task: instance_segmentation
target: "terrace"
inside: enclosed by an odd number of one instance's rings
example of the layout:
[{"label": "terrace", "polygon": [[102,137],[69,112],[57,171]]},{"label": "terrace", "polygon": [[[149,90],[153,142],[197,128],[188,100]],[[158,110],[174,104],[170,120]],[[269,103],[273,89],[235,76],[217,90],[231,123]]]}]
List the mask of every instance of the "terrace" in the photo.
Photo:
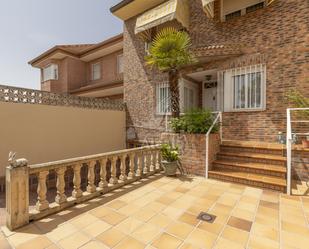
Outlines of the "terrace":
[{"label": "terrace", "polygon": [[[84,249],[109,248],[170,248],[230,248],[297,248],[307,248],[309,241],[309,198],[292,196],[240,185],[215,181],[197,177],[191,178],[170,178],[164,177],[160,174],[156,174],[122,187],[107,194],[77,205],[32,223],[13,232],[3,226],[0,241],[1,248],[80,248]],[[213,224],[196,219],[202,210],[216,216]]]}]

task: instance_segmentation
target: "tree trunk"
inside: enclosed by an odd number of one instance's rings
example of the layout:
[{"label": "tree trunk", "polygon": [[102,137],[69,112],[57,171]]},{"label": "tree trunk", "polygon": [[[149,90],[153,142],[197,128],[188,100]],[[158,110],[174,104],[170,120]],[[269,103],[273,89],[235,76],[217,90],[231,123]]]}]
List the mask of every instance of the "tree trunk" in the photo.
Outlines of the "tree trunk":
[{"label": "tree trunk", "polygon": [[169,82],[171,98],[171,109],[172,117],[175,118],[180,116],[180,109],[179,98],[180,98],[178,82],[179,74],[178,70],[173,70],[169,71]]}]

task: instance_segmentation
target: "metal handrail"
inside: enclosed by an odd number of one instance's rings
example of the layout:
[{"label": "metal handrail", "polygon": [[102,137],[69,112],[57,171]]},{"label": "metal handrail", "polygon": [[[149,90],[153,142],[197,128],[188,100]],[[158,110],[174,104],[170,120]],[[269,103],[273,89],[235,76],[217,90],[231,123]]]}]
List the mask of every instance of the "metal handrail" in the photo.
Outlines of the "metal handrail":
[{"label": "metal handrail", "polygon": [[[214,114],[218,114],[217,115],[212,125],[206,134],[206,147],[205,164],[205,178],[208,179],[209,163],[208,153],[209,145],[209,137],[213,129],[218,122],[219,120],[219,123],[222,124],[222,112],[213,112]],[[220,126],[220,141],[222,141],[222,125],[221,124]]]},{"label": "metal handrail", "polygon": [[286,141],[287,159],[287,194],[290,195],[291,193],[291,179],[292,159],[292,150],[293,138],[293,134],[300,135],[306,135],[308,134],[298,133],[293,133],[292,130],[292,123],[308,123],[303,121],[305,120],[298,120],[300,121],[294,120],[294,122],[291,118],[291,112],[296,111],[303,111],[308,110],[309,112],[309,108],[288,108],[287,111],[287,137]]}]

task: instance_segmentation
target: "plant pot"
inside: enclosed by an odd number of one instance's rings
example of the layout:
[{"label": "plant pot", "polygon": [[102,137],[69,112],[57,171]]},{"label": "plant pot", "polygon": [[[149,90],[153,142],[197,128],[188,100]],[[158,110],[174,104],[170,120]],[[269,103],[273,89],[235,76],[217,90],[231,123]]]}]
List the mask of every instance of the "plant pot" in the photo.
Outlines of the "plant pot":
[{"label": "plant pot", "polygon": [[176,161],[172,162],[162,161],[162,165],[164,169],[166,177],[167,176],[175,176],[177,171],[178,166],[178,162]]},{"label": "plant pot", "polygon": [[304,149],[308,149],[309,147],[309,140],[305,139],[304,140],[303,138],[302,143]]}]

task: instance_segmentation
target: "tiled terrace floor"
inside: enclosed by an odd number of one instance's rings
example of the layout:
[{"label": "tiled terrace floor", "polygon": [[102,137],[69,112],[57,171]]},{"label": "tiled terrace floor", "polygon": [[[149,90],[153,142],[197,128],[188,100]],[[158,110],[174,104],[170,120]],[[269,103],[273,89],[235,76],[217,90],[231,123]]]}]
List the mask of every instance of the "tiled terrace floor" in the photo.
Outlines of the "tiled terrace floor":
[{"label": "tiled terrace floor", "polygon": [[[162,178],[158,177],[143,183],[135,184],[67,210],[31,224],[13,233],[3,228],[0,238],[0,248],[34,249],[45,248],[51,249],[62,248],[100,249],[111,248],[124,249],[155,248],[169,249],[178,248],[184,249],[199,248],[235,249],[240,248],[260,249],[275,248],[289,249],[296,248],[309,248],[309,197],[291,197],[277,193],[249,187],[199,178],[186,179]],[[202,210],[218,216],[213,224],[198,221],[196,217]]]}]

